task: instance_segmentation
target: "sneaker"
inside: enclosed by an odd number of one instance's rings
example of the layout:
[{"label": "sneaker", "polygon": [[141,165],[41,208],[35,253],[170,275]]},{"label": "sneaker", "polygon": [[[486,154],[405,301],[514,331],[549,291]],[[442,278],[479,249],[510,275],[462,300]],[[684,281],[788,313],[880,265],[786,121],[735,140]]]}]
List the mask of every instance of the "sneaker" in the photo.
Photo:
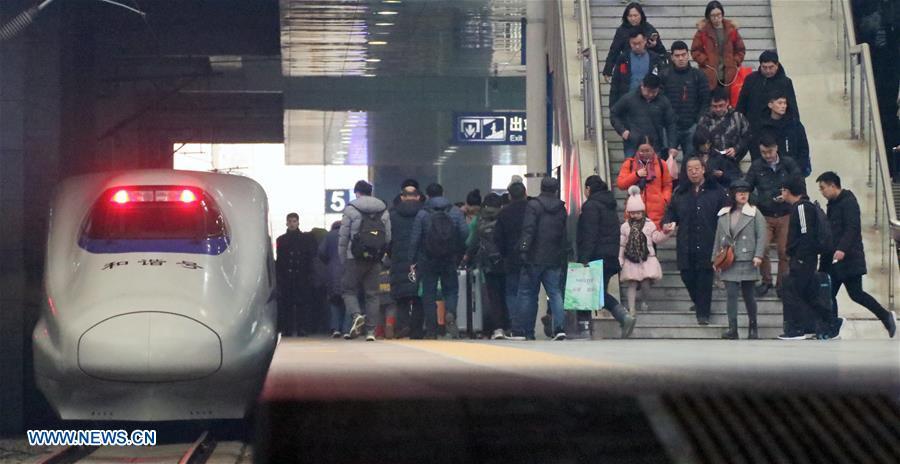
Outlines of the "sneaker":
[{"label": "sneaker", "polygon": [[709,325],[709,318],[707,317],[697,317],[698,325],[705,326]]},{"label": "sneaker", "polygon": [[494,329],[492,336],[491,335],[491,340],[502,340],[507,338],[503,330],[504,329],[496,329],[495,331]]},{"label": "sneaker", "polygon": [[766,295],[772,287],[773,287],[771,283],[768,283],[764,282],[755,287],[755,295],[758,297],[762,297]]},{"label": "sneaker", "polygon": [[798,332],[785,332],[777,337],[778,339],[783,340],[803,340],[807,338],[805,334]]},{"label": "sneaker", "polygon": [[331,337],[332,338],[340,338],[342,335],[340,331],[335,330],[335,331],[332,332]]},{"label": "sneaker", "polygon": [[540,320],[543,326],[543,330],[546,337],[550,338],[554,335],[552,334],[551,319],[551,315],[543,315]]},{"label": "sneaker", "polygon": [[356,313],[353,317],[353,321],[349,333],[350,337],[354,338],[360,335],[363,328],[365,324],[365,316]]},{"label": "sneaker", "polygon": [[366,337],[366,341],[368,342],[372,342],[376,341],[376,336],[373,334],[368,334]]},{"label": "sneaker", "polygon": [[818,339],[821,340],[835,340],[840,339],[840,332],[843,322],[843,318],[837,318],[836,322],[835,322],[827,333],[819,334]]},{"label": "sneaker", "polygon": [[561,341],[566,340],[566,334],[567,333],[559,331],[561,332],[557,332],[555,336],[551,339],[554,341]]},{"label": "sneaker", "polygon": [[345,340],[350,340],[352,338],[350,334],[349,333],[346,333],[342,335]]},{"label": "sneaker", "polygon": [[621,338],[628,338],[632,333],[636,324],[636,318],[630,315],[626,314],[622,323],[621,328]]},{"label": "sneaker", "polygon": [[896,331],[896,314],[892,311],[888,311],[889,318],[882,323],[886,326],[885,327],[888,332],[889,338],[894,338]]},{"label": "sneaker", "polygon": [[504,338],[507,340],[514,341],[526,341],[527,337],[521,334],[521,332],[510,332],[510,334]]},{"label": "sneaker", "polygon": [[452,339],[459,339],[459,329],[456,323],[455,315],[451,313],[447,313],[445,317],[445,326],[447,335]]}]

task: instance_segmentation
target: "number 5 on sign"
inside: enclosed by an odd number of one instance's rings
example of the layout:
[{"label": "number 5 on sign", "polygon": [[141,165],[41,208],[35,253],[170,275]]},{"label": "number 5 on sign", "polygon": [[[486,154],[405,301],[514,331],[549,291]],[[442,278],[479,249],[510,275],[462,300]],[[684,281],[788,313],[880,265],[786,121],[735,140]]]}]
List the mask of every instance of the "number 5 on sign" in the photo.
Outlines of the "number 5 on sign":
[{"label": "number 5 on sign", "polygon": [[349,203],[350,199],[350,191],[345,189],[339,190],[325,189],[325,209],[326,213],[343,213],[343,212]]}]

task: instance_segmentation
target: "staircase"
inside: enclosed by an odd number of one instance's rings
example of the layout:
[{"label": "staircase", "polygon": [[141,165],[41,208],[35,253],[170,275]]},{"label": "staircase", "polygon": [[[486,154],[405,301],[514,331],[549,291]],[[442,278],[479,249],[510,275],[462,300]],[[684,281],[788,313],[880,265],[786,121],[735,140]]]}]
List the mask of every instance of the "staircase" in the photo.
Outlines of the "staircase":
[{"label": "staircase", "polygon": [[[690,309],[692,304],[678,272],[675,253],[675,238],[657,247],[664,276],[649,292],[649,312],[638,312],[638,322],[632,337],[637,338],[718,338],[728,325],[725,310],[726,294],[724,288],[714,288],[711,322],[708,326],[697,326],[695,315]],[[757,69],[759,55],[763,50],[776,48],[769,0],[734,0],[725,3],[726,18],[736,22],[747,49],[743,65]],[[649,22],[657,29],[667,49],[675,40],[682,40],[690,46],[698,22],[703,16],[707,0],[647,0],[641,2]],[[616,29],[621,23],[622,13],[626,4],[615,0],[590,0],[590,7],[593,38],[598,50],[599,59],[604,60]],[[609,120],[609,85],[601,81],[601,97],[603,108],[604,136],[609,148],[611,174],[610,185],[615,187],[615,178],[624,160],[622,139],[613,129]],[[772,290],[767,297],[757,299],[760,338],[774,338],[782,332],[782,306]],[[614,320],[607,318],[595,320],[595,336],[603,338],[616,338],[620,335],[618,325]],[[746,337],[747,320],[743,300],[739,300],[739,315],[740,337]],[[624,211],[625,192],[616,189],[620,212]],[[777,256],[772,249],[773,275],[777,268]]]}]

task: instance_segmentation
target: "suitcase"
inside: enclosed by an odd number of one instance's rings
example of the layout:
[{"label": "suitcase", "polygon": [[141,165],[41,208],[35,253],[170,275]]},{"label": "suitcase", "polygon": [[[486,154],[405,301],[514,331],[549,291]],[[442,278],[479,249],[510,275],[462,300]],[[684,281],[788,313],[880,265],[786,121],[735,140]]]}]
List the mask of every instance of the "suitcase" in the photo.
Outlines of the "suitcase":
[{"label": "suitcase", "polygon": [[470,339],[474,338],[477,333],[483,332],[483,315],[482,292],[483,282],[480,271],[463,269],[458,271],[459,295],[457,307],[457,325],[460,331],[466,331]]}]

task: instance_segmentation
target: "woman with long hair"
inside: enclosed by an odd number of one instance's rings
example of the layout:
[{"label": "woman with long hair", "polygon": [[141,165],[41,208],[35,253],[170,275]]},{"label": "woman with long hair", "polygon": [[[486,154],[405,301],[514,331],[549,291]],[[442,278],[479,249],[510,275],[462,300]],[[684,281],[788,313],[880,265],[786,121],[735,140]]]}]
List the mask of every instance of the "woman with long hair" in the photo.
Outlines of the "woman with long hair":
[{"label": "woman with long hair", "polygon": [[692,57],[699,67],[707,76],[711,90],[719,86],[729,88],[734,83],[739,69],[744,59],[746,48],[735,23],[725,18],[725,9],[718,0],[713,0],[706,5],[705,18],[697,23],[697,31],[694,36],[691,49]]},{"label": "woman with long hair", "polygon": [[632,31],[639,30],[644,33],[644,35],[647,40],[647,50],[651,50],[661,56],[665,56],[666,50],[659,37],[659,33],[651,24],[647,22],[646,16],[640,3],[632,2],[626,6],[622,16],[622,24],[617,28],[605,62],[602,74],[607,81],[612,76],[614,67],[621,53],[626,52],[629,48],[629,36]]}]

